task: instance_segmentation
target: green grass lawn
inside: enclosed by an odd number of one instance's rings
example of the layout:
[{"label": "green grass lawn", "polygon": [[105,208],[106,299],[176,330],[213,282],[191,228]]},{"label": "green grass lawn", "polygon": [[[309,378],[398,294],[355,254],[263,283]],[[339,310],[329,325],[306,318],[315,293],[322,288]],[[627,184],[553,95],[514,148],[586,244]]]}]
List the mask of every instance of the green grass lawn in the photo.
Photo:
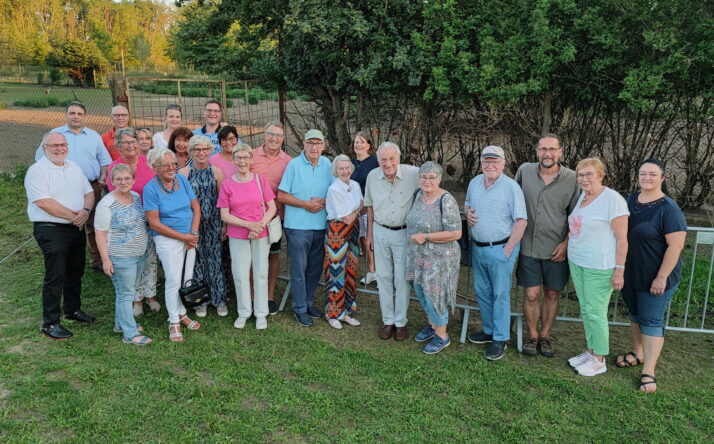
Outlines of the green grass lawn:
[{"label": "green grass lawn", "polygon": [[[112,333],[114,294],[108,278],[88,270],[83,282],[83,308],[99,318],[93,325],[64,322],[75,335],[70,341],[53,342],[40,335],[40,293],[43,270],[40,252],[33,241],[0,266],[0,436],[8,442],[66,441],[71,442],[264,442],[527,442],[550,441],[575,442],[711,442],[714,435],[714,336],[670,333],[658,371],[659,392],[650,396],[636,391],[638,369],[617,369],[612,364],[603,376],[582,378],[568,368],[565,359],[582,351],[583,337],[581,324],[558,323],[554,332],[558,359],[528,358],[509,348],[504,359],[493,363],[483,360],[483,347],[456,343],[436,356],[425,356],[413,339],[402,343],[378,340],[379,307],[375,297],[363,296],[359,301],[360,327],[334,331],[323,321],[308,329],[297,325],[289,311],[270,318],[268,330],[256,331],[251,321],[244,330],[233,330],[234,302],[229,318],[219,318],[211,310],[200,332],[186,332],[182,345],[168,342],[165,311],[139,318],[155,342],[144,348],[121,344],[119,335]],[[0,257],[4,257],[31,235],[31,224],[26,220],[24,191],[20,182],[0,178]],[[627,328],[611,329],[612,353],[629,350]],[[424,317],[417,303],[410,306],[411,332],[421,327]],[[455,319],[450,328],[452,338],[458,335]]]},{"label": "green grass lawn", "polygon": [[0,102],[10,107],[16,101],[25,101],[29,100],[38,102],[42,101],[46,101],[50,98],[58,102],[57,109],[64,110],[64,104],[74,100],[78,100],[89,106],[93,106],[96,104],[111,104],[111,93],[109,89],[82,88],[76,87],[54,86],[47,86],[43,85],[0,82]]}]

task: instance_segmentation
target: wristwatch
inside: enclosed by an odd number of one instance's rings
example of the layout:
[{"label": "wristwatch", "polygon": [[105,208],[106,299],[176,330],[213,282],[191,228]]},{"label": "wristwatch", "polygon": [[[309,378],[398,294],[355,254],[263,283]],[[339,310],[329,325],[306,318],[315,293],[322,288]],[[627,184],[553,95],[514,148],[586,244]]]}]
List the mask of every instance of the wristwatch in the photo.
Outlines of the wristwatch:
[{"label": "wristwatch", "polygon": [[199,232],[197,231],[190,231],[190,234],[193,235],[199,235]]},{"label": "wristwatch", "polygon": [[82,209],[88,213],[88,214],[91,213],[91,209],[85,207],[85,208]]},{"label": "wristwatch", "polygon": [[426,233],[426,241],[429,242],[430,242],[430,233]]}]

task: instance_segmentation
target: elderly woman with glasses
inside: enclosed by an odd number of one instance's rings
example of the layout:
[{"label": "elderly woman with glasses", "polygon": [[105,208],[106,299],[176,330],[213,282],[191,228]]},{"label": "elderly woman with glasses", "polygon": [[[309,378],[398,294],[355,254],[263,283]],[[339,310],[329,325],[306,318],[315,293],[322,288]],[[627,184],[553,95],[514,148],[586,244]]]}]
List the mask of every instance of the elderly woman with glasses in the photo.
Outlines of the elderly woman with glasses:
[{"label": "elderly woman with glasses", "polygon": [[176,104],[170,104],[165,107],[164,124],[164,129],[154,134],[152,138],[154,148],[167,148],[172,135],[177,128],[181,127],[182,119],[182,113],[181,106]]},{"label": "elderly woman with glasses", "polygon": [[[192,279],[195,259],[195,250],[199,240],[199,227],[201,215],[200,204],[188,180],[183,176],[176,173],[176,159],[174,153],[167,149],[155,148],[149,154],[148,160],[157,175],[144,189],[144,208],[158,256],[161,261],[165,277],[165,302],[169,317],[169,339],[176,342],[184,340],[181,330],[182,325],[191,330],[198,330],[201,326],[198,322],[191,320],[186,314],[186,310],[179,297],[179,290],[184,283]],[[185,276],[182,270],[185,266]]]},{"label": "elderly woman with glasses", "polygon": [[355,168],[348,156],[341,154],[336,156],[332,164],[332,175],[337,178],[329,187],[326,196],[326,206],[328,225],[325,237],[325,316],[329,325],[336,329],[342,329],[341,321],[353,326],[361,325],[359,321],[351,317],[356,309],[356,281],[359,247],[359,223],[358,218],[363,206],[362,192],[358,183],[350,179]]},{"label": "elderly woman with glasses", "polygon": [[461,219],[458,204],[453,196],[440,187],[443,172],[439,164],[429,161],[422,165],[419,171],[420,188],[417,192],[411,209],[406,219],[407,233],[409,240],[407,255],[406,276],[412,285],[419,300],[427,316],[428,324],[414,337],[417,342],[428,342],[422,350],[427,354],[436,354],[450,345],[450,338],[446,331],[449,311],[454,309],[459,276],[461,251],[457,241],[461,236]]},{"label": "elderly woman with glasses", "polygon": [[[237,171],[231,176],[226,178],[222,183],[217,205],[220,209],[221,219],[228,225],[227,234],[229,238],[238,313],[238,317],[234,323],[234,328],[243,329],[252,313],[256,320],[255,328],[259,330],[267,328],[268,304],[268,255],[270,246],[267,227],[276,212],[275,196],[266,178],[251,171],[252,157],[252,148],[245,144],[239,144],[234,148],[233,153]],[[250,273],[252,269],[255,296],[251,299]]]},{"label": "elderly woman with glasses", "polygon": [[[225,283],[221,260],[221,249],[222,224],[219,211],[216,206],[220,185],[223,180],[223,174],[220,169],[208,163],[208,159],[213,149],[213,144],[209,137],[202,135],[195,135],[189,140],[188,151],[194,160],[193,164],[180,170],[179,173],[186,177],[191,185],[197,197],[201,207],[201,219],[199,233],[200,242],[197,247],[198,263],[195,273],[196,279],[205,281],[210,285],[211,303],[217,310],[219,316],[226,316],[228,312],[226,304]],[[200,317],[206,317],[207,303],[196,308],[196,314]]]},{"label": "elderly woman with glasses", "polygon": [[[116,188],[111,179],[111,171],[119,164],[127,165],[132,171],[134,178],[131,190],[135,192],[142,198],[144,188],[155,176],[154,172],[148,164],[146,157],[139,153],[139,146],[136,132],[130,128],[125,128],[115,131],[115,146],[121,156],[108,166],[108,174],[107,187],[110,192]],[[158,312],[162,306],[156,299],[157,267],[157,258],[153,241],[149,239],[146,258],[141,276],[136,290],[133,308],[134,317],[143,314],[143,301],[146,300],[149,307],[153,312]]]},{"label": "elderly woman with glasses", "polygon": [[136,288],[143,269],[148,240],[146,221],[139,194],[132,190],[135,179],[134,169],[125,164],[118,164],[112,170],[109,176],[116,185],[113,191],[107,194],[99,203],[96,208],[95,224],[97,243],[102,259],[103,271],[111,278],[115,288],[115,331],[123,333],[122,342],[141,346],[150,343],[151,339],[139,333],[142,329],[137,325],[132,312],[132,303],[135,299]]},{"label": "elderly woman with glasses", "polygon": [[587,349],[582,353],[569,359],[568,363],[582,376],[592,377],[607,371],[605,357],[609,352],[609,331],[607,315],[608,307],[613,289],[618,291],[623,288],[625,263],[628,249],[627,234],[629,212],[626,201],[620,194],[604,185],[606,175],[604,163],[599,158],[586,158],[577,163],[576,176],[582,192],[574,209],[568,218],[569,228],[568,259],[571,276],[579,302],[587,344]]}]

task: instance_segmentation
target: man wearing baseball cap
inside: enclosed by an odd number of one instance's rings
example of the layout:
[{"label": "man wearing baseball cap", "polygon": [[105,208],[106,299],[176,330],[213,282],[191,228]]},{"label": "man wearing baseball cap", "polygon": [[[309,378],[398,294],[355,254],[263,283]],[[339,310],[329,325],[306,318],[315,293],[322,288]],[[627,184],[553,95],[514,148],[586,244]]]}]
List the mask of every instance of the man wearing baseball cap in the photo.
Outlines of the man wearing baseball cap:
[{"label": "man wearing baseball cap", "polygon": [[469,184],[464,207],[472,241],[472,266],[474,287],[484,331],[468,334],[469,341],[479,344],[489,343],[484,356],[489,360],[497,360],[502,357],[510,334],[510,296],[512,273],[519,251],[519,245],[527,224],[527,215],[524,196],[518,184],[503,173],[505,166],[505,154],[501,147],[490,145],[483,149],[481,157],[481,165],[483,173],[473,178]]},{"label": "man wearing baseball cap", "polygon": [[327,214],[325,208],[325,198],[333,177],[331,173],[331,162],[325,157],[321,155],[325,147],[325,139],[322,132],[312,128],[304,134],[304,149],[301,154],[288,163],[278,188],[278,201],[285,205],[284,231],[288,242],[288,254],[290,258],[290,268],[292,304],[295,318],[302,326],[311,326],[314,319],[320,318],[322,314],[313,304],[313,296],[323,270],[324,258],[324,240],[326,228]]}]

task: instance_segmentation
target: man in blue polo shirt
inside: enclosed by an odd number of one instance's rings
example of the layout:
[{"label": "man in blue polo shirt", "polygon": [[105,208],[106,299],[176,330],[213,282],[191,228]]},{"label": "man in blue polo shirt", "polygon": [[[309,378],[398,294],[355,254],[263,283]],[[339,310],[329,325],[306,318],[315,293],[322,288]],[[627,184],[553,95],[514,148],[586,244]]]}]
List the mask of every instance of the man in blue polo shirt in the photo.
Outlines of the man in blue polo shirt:
[{"label": "man in blue polo shirt", "polygon": [[[95,131],[84,126],[86,115],[86,108],[82,103],[75,101],[69,104],[66,109],[66,115],[67,125],[56,128],[50,131],[64,135],[68,144],[69,150],[68,159],[77,163],[93,188],[94,194],[94,202],[99,202],[101,198],[101,189],[105,185],[107,167],[112,160],[103,143],[101,136]],[[94,211],[92,210],[85,226],[92,269],[103,274],[102,261],[96,244],[94,230]],[[41,144],[36,151],[35,160],[39,160],[46,154]]]},{"label": "man in blue polo shirt", "polygon": [[527,215],[524,196],[520,187],[515,181],[504,174],[505,158],[503,148],[496,146],[488,146],[483,149],[481,157],[482,174],[477,176],[469,182],[464,208],[473,242],[472,249],[472,264],[474,288],[478,303],[484,331],[469,334],[468,339],[477,344],[490,343],[485,354],[487,360],[497,360],[502,357],[510,334],[510,293],[513,268],[519,252],[520,241],[527,225]]},{"label": "man in blue polo shirt", "polygon": [[321,155],[325,147],[324,135],[320,130],[312,129],[304,135],[304,149],[300,155],[289,162],[278,188],[278,201],[285,205],[284,231],[286,235],[290,260],[291,288],[292,304],[295,318],[302,326],[312,326],[313,318],[318,319],[323,315],[313,304],[313,296],[321,275],[324,262],[324,241],[326,225],[325,197],[332,180],[330,160]]},{"label": "man in blue polo shirt", "polygon": [[[221,105],[216,99],[209,99],[204,106],[204,119],[205,125],[192,131],[194,135],[203,135],[210,138],[214,147],[212,154],[215,154],[221,151],[221,147],[218,138],[218,133],[221,129],[222,109]],[[241,143],[240,138],[238,143]]]}]

